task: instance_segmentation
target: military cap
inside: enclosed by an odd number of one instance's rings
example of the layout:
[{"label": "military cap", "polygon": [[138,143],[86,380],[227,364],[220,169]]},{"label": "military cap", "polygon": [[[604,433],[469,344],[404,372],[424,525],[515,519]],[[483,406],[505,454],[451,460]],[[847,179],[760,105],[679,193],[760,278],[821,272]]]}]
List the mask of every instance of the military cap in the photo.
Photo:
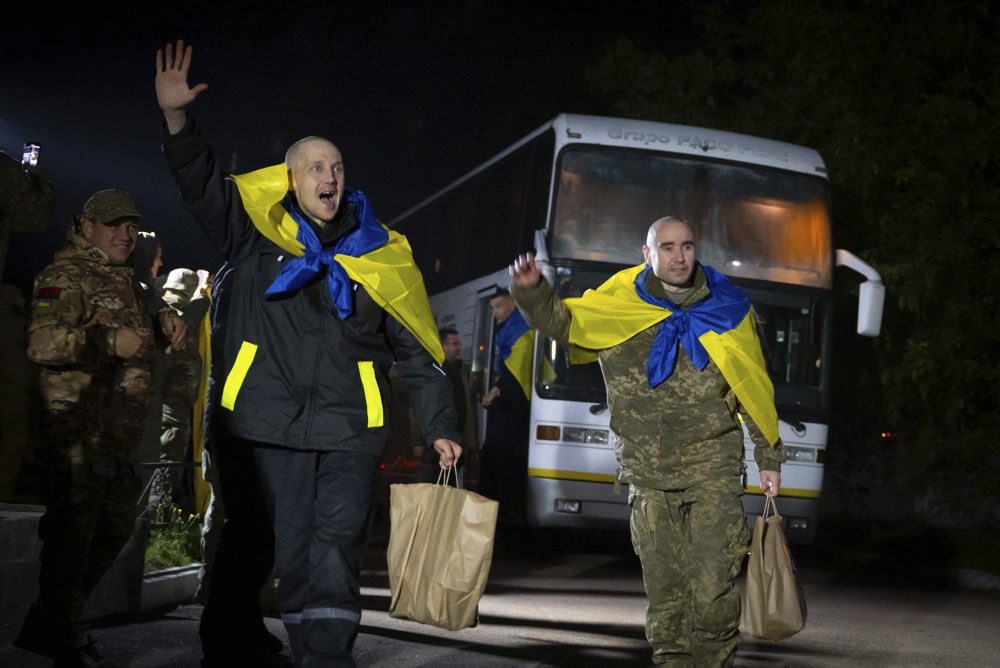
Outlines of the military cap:
[{"label": "military cap", "polygon": [[109,189],[95,193],[84,205],[82,217],[92,221],[106,225],[110,224],[122,218],[130,218],[142,220],[143,216],[139,213],[134,200],[130,194],[125,191],[117,189]]},{"label": "military cap", "polygon": [[196,273],[189,269],[183,268],[179,268],[171,271],[168,275],[165,283],[162,288],[165,290],[174,290],[190,297],[195,291],[199,283],[199,279]]}]

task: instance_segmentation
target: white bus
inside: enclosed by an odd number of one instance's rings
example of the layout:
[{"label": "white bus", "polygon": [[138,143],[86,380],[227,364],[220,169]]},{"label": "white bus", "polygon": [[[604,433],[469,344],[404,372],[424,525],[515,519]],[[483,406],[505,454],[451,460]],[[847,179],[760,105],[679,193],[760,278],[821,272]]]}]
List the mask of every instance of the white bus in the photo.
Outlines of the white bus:
[{"label": "white bus", "polygon": [[[780,433],[789,457],[783,468],[780,506],[790,541],[813,541],[826,452],[829,417],[829,356],[834,265],[846,264],[865,275],[859,312],[859,334],[878,335],[883,291],[877,272],[849,253],[831,248],[828,174],[818,152],[804,147],[720,131],[642,121],[563,114],[389,223],[408,236],[423,274],[439,326],[458,330],[474,376],[485,389],[492,364],[494,328],[488,302],[496,287],[509,285],[508,267],[517,253],[533,249],[560,296],[577,296],[599,285],[615,271],[642,262],[641,248],[650,222],[665,215],[684,216],[696,229],[699,259],[728,275],[748,293],[755,308],[767,364],[774,383]],[[628,522],[627,493],[615,490],[616,463],[602,376],[597,364],[569,365],[567,350],[540,334],[536,335],[526,485],[526,523],[537,527],[617,528]],[[745,512],[759,515],[763,504],[750,442],[747,438]],[[488,411],[481,411],[480,427],[484,432]]]}]

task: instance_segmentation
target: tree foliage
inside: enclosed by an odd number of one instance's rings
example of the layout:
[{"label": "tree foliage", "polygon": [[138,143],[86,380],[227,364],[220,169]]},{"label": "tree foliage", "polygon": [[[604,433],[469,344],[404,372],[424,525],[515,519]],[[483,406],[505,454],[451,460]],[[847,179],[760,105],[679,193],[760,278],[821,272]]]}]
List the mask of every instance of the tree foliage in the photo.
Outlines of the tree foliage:
[{"label": "tree foliage", "polygon": [[[731,130],[812,146],[824,156],[831,177],[836,245],[853,250],[878,268],[888,289],[882,337],[870,347],[839,335],[834,425],[862,425],[869,435],[889,427],[899,434],[892,457],[896,479],[910,483],[913,489],[933,489],[953,507],[976,516],[1000,499],[1000,465],[993,441],[1000,432],[1000,319],[995,291],[1000,284],[1000,178],[1000,26],[997,9],[984,1],[967,0],[954,2],[869,0],[762,0],[753,4],[708,0],[698,16],[699,48],[685,53],[645,52],[625,38],[609,45],[589,76],[596,89],[611,96],[620,115]],[[838,286],[838,304],[846,304],[854,282],[844,280]],[[879,445],[870,437],[860,452],[870,455]],[[843,323],[849,308],[838,309]]]}]

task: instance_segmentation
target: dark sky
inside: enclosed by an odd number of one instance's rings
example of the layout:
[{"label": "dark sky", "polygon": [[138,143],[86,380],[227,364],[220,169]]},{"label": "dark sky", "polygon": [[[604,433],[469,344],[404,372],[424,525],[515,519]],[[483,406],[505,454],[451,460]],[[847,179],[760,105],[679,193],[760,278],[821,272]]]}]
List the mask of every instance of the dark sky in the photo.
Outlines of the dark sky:
[{"label": "dark sky", "polygon": [[57,187],[57,212],[46,235],[16,235],[4,279],[26,287],[60,244],[69,220],[90,194],[103,188],[121,187],[134,193],[151,229],[163,240],[165,267],[216,268],[220,261],[180,202],[159,150],[160,116],[153,87],[155,49],[181,36],[196,47],[190,82],[210,85],[190,110],[222,160],[242,173],[282,161],[286,145],[305,135],[318,134],[334,140],[344,154],[348,184],[366,191],[381,219],[387,221],[561,112],[607,114],[610,102],[594,96],[585,83],[584,70],[600,57],[603,44],[627,35],[645,48],[668,52],[691,46],[689,2],[663,3],[655,10],[603,5],[600,10],[581,10],[579,4],[516,5],[481,1],[408,4],[365,3],[364,9],[335,2],[247,2],[233,7],[218,3],[170,3],[170,10],[136,2],[100,16],[73,9],[32,25],[7,22],[0,30],[0,149],[17,156],[25,140],[41,142],[45,173]]}]

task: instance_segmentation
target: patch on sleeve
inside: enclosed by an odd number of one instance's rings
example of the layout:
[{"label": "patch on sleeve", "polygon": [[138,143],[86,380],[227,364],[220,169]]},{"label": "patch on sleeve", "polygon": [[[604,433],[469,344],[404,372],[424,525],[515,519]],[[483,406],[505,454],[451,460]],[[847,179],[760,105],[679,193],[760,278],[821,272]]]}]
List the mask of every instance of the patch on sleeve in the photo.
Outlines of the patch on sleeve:
[{"label": "patch on sleeve", "polygon": [[35,304],[39,306],[49,306],[53,300],[58,299],[61,293],[61,287],[42,287],[37,290],[34,299]]}]

